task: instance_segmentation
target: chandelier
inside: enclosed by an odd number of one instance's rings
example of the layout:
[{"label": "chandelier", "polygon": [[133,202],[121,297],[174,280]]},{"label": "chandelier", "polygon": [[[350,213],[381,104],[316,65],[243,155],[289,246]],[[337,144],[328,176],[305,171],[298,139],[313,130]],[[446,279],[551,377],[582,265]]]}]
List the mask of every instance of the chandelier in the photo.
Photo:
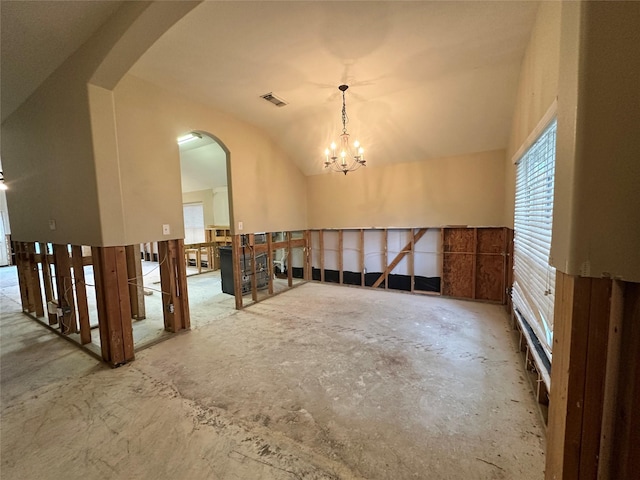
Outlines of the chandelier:
[{"label": "chandelier", "polygon": [[356,139],[352,146],[349,142],[349,136],[346,126],[348,122],[345,100],[345,91],[349,88],[348,85],[341,85],[337,88],[342,92],[342,122],[343,128],[338,147],[334,141],[331,146],[325,150],[325,156],[324,167],[337,172],[341,172],[346,175],[348,172],[353,171],[366,164],[364,157],[364,149]]}]

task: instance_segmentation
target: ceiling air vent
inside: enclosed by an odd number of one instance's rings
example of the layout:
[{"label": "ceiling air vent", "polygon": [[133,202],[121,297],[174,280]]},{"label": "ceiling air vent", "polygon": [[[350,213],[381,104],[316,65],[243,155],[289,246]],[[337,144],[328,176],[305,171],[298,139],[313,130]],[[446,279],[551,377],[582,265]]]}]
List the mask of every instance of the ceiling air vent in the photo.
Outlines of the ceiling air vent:
[{"label": "ceiling air vent", "polygon": [[270,92],[261,96],[261,98],[262,98],[278,107],[282,107],[287,105],[287,102],[277,97]]}]

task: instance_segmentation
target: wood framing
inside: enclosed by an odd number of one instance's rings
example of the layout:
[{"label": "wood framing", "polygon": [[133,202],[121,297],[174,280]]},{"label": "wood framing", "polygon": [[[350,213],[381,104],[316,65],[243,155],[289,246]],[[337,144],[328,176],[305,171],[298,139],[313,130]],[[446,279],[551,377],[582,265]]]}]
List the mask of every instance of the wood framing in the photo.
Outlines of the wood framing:
[{"label": "wood framing", "polygon": [[77,310],[79,328],[80,332],[80,338],[83,345],[91,342],[91,329],[90,325],[84,269],[82,247],[73,245],[72,248],[72,261]]},{"label": "wood framing", "polygon": [[129,294],[125,247],[92,247],[92,253],[94,269],[100,338],[102,355],[104,361],[115,367],[123,364],[134,359],[134,349],[131,312]]},{"label": "wood framing", "polygon": [[365,285],[365,250],[364,233],[364,229],[359,229],[359,261],[361,276],[361,286],[364,287]]},{"label": "wood framing", "polygon": [[55,259],[56,279],[56,284],[58,295],[58,306],[62,311],[62,316],[59,316],[59,324],[62,333],[78,333],[78,328],[76,318],[74,300],[74,289],[73,280],[71,274],[71,266],[68,249],[67,245],[53,244],[53,251]]},{"label": "wood framing", "polygon": [[[45,298],[47,305],[51,302],[56,303],[53,288],[53,284],[51,272],[51,269],[48,252],[48,247],[47,243],[41,242],[39,244],[41,267],[44,288]],[[48,325],[54,325],[58,322],[56,313],[49,313],[47,309]]]},{"label": "wood framing", "polygon": [[241,257],[240,247],[241,245],[241,235],[234,235],[232,241],[232,253],[233,275],[234,288],[235,308],[239,310],[243,308],[242,286]]},{"label": "wood framing", "polygon": [[605,376],[607,359],[612,283],[610,279],[597,279],[572,276],[559,271],[556,275],[556,302],[554,314],[554,334],[548,433],[548,444],[546,462],[546,478],[563,480],[576,479],[597,479],[598,461],[603,413]]},{"label": "wood framing", "polygon": [[190,318],[186,280],[186,269],[184,261],[184,244],[182,239],[158,242],[158,253],[160,260],[160,271],[164,320],[165,330],[173,333],[190,329]]},{"label": "wood framing", "polygon": [[[427,231],[427,228],[421,228],[415,236],[413,234],[413,229],[411,229],[411,239],[396,256],[392,262],[388,264],[384,271],[371,287],[376,288],[380,286],[382,282],[388,283],[388,276],[393,270],[400,263],[407,253],[413,254],[415,242],[419,241]],[[387,249],[388,237],[385,229],[385,261],[387,257]],[[409,270],[413,271],[413,261]],[[413,286],[413,273],[411,276]]]},{"label": "wood framing", "polygon": [[343,263],[344,247],[343,230],[338,230],[338,268],[339,276],[338,283],[343,284],[344,282]]},{"label": "wood framing", "polygon": [[30,277],[29,282],[30,286],[29,295],[30,307],[33,306],[33,311],[37,317],[44,317],[45,313],[44,313],[42,293],[38,262],[36,261],[35,242],[28,242],[26,245],[28,268]]},{"label": "wood framing", "polygon": [[256,258],[254,249],[255,243],[255,234],[249,234],[250,259],[251,281],[251,286],[252,300],[256,303],[258,300],[257,285],[257,281]]},{"label": "wood framing", "polygon": [[23,252],[23,242],[13,242],[19,283],[21,302],[23,312],[31,312],[29,303],[28,268],[28,264],[25,258],[25,254]]},{"label": "wood framing", "polygon": [[274,274],[273,257],[273,247],[272,234],[268,232],[267,237],[267,256],[268,266],[267,264],[269,278],[268,279],[268,294],[272,296],[274,292],[273,283]]},{"label": "wood framing", "polygon": [[319,230],[318,232],[319,236],[319,251],[320,273],[320,280],[321,282],[325,282],[325,278],[324,257],[324,245],[323,230]]},{"label": "wood framing", "polygon": [[137,320],[141,320],[146,318],[142,269],[140,250],[138,245],[129,245],[125,247],[127,266],[128,283],[132,317]]},{"label": "wood framing", "polygon": [[289,289],[293,286],[293,279],[292,256],[292,246],[293,248],[292,239],[292,234],[289,230],[287,233],[286,231],[287,253],[287,281]]}]

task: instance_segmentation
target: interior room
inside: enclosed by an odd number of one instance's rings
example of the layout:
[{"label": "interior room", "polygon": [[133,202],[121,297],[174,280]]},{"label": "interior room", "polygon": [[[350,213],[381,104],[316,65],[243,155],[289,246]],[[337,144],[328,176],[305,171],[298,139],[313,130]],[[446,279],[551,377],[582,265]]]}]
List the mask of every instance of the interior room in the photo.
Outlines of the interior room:
[{"label": "interior room", "polygon": [[640,2],[544,1],[397,2],[41,1],[1,0],[0,223],[0,475],[4,478],[429,479],[634,480],[640,468],[640,286]]}]

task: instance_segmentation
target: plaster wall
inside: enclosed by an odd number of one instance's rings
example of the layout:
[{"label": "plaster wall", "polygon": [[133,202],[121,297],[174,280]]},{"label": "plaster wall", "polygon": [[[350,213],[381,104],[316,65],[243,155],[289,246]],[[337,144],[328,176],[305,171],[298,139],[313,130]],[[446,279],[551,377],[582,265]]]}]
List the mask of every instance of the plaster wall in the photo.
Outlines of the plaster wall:
[{"label": "plaster wall", "polygon": [[556,98],[558,93],[559,58],[560,52],[560,16],[561,2],[541,2],[531,36],[522,64],[515,107],[513,117],[509,142],[506,155],[505,176],[505,224],[513,229],[515,196],[515,178],[516,170],[513,157],[516,153],[528,139]]},{"label": "plaster wall", "polygon": [[378,167],[365,167],[347,175],[332,173],[308,177],[308,210],[309,228],[351,228],[440,226],[453,224],[480,226],[503,226],[505,150],[497,150],[448,158]]},{"label": "plaster wall", "polygon": [[640,53],[640,2],[569,2],[562,5],[562,43],[558,114],[556,197],[551,262],[555,267],[568,274],[592,277],[611,277],[640,283],[640,161]]},{"label": "plaster wall", "polygon": [[[229,151],[231,181],[232,217],[236,223],[243,222],[243,233],[285,230],[298,230],[306,228],[306,179],[274,142],[259,129],[232,116],[163,89],[128,74],[114,90],[115,111],[121,167],[123,171],[123,204],[127,215],[125,222],[129,242],[133,243],[157,239],[162,223],[182,224],[179,153],[176,138],[186,132],[196,130],[208,133],[221,142]],[[174,205],[179,209],[178,215],[174,214]]]},{"label": "plaster wall", "polygon": [[7,199],[12,218],[12,232],[15,240],[107,246],[127,244],[128,233],[123,211],[124,190],[120,183],[122,172],[115,136],[116,129],[111,88],[136,59],[172,24],[196,6],[198,2],[141,2],[124,3],[95,34],[50,75],[23,104],[2,123],[1,154],[9,188]]}]

